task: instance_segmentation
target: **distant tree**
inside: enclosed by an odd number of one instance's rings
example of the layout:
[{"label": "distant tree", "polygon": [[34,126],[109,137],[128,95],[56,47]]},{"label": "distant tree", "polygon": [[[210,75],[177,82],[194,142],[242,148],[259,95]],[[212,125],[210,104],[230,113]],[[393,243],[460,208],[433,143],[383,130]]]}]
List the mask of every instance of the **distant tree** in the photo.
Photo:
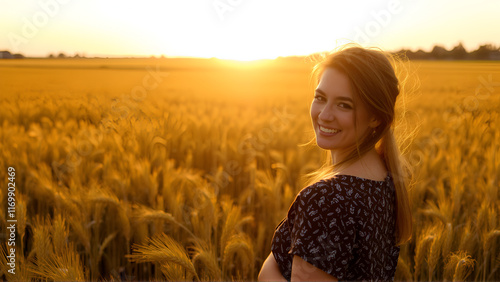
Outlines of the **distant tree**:
[{"label": "distant tree", "polygon": [[60,54],[56,57],[61,58],[66,58],[66,55],[63,53],[58,53]]},{"label": "distant tree", "polygon": [[462,42],[459,42],[454,48],[449,51],[443,47],[439,45],[434,46],[431,52],[426,52],[420,49],[415,52],[406,49],[402,49],[392,53],[401,59],[418,60],[426,60],[430,59],[439,60],[463,60],[467,59],[486,60],[500,60],[500,47],[490,44],[481,45],[478,49],[470,53],[465,49]]},{"label": "distant tree", "polygon": [[13,56],[12,55],[9,51],[0,51],[0,59],[12,59]]},{"label": "distant tree", "polygon": [[420,49],[413,53],[413,59],[422,60],[429,59],[429,53],[426,52]]},{"label": "distant tree", "polygon": [[420,49],[419,50],[418,49],[416,53],[415,51],[415,55],[423,59],[427,59],[431,56],[428,55],[430,54]]},{"label": "distant tree", "polygon": [[490,58],[488,59],[495,60],[500,60],[500,48],[498,48],[490,53]]},{"label": "distant tree", "polygon": [[55,56],[53,54],[49,54],[48,58],[55,58]]},{"label": "distant tree", "polygon": [[432,58],[440,60],[440,59],[444,59],[447,57],[448,53],[448,52],[444,47],[437,45],[436,44],[433,48],[433,49],[431,52],[431,56]]},{"label": "distant tree", "polygon": [[472,57],[477,60],[486,60],[490,59],[490,55],[497,49],[491,44],[485,44],[487,45],[482,45],[476,50],[471,53]]},{"label": "distant tree", "polygon": [[466,50],[463,46],[461,42],[458,45],[453,48],[450,52],[451,57],[456,60],[461,60],[466,59],[466,58],[468,54]]},{"label": "distant tree", "polygon": [[411,50],[401,49],[401,50],[394,52],[394,54],[397,58],[405,60],[408,59],[412,59],[413,52]]}]

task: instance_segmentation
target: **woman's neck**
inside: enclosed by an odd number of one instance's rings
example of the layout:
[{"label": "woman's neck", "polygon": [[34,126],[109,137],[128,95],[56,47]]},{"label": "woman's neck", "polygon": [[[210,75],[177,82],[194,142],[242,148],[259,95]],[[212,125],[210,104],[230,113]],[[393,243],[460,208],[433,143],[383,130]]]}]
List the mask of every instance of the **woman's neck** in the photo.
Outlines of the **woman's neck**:
[{"label": "woman's neck", "polygon": [[[340,167],[338,171],[335,171],[339,174],[343,174],[356,176],[369,179],[378,180],[384,180],[387,174],[387,169],[385,165],[377,151],[373,148],[366,153],[358,159],[352,162]],[[332,152],[332,156],[333,164],[338,163],[339,159],[339,155]]]}]

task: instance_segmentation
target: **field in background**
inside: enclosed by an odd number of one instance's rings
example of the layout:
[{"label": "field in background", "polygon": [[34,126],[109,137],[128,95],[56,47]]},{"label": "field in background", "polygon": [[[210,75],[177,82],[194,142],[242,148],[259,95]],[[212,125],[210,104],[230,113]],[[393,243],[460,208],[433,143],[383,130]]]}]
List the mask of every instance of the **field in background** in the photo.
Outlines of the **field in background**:
[{"label": "field in background", "polygon": [[[262,263],[269,253],[272,234],[304,182],[301,176],[320,167],[323,153],[316,148],[300,146],[312,139],[308,109],[313,95],[309,79],[312,63],[298,59],[240,63],[215,60],[171,59],[0,60],[0,185],[0,219],[2,243],[7,239],[7,167],[16,169],[17,275],[9,275],[5,261],[0,264],[0,270],[7,279],[116,280],[255,280]],[[414,181],[410,193],[414,214],[415,231],[412,242],[402,247],[396,280],[500,280],[500,200],[499,196],[500,152],[500,62],[420,62],[404,63],[412,78],[407,84],[412,90],[407,97],[406,129],[396,131],[402,136],[418,128],[406,155],[414,167]],[[5,260],[7,248],[3,245],[0,261]]]}]

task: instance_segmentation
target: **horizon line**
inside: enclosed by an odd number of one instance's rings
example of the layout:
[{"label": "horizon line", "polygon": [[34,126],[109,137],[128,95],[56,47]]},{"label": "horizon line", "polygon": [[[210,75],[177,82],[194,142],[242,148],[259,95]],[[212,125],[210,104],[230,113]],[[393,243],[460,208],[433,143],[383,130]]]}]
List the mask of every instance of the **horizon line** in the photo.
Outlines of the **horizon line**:
[{"label": "horizon line", "polygon": [[[161,58],[170,59],[216,59],[234,61],[249,61],[270,60],[274,60],[279,58],[302,57],[306,57],[331,52],[333,50],[326,50],[305,54],[280,55],[275,57],[259,58],[245,60],[226,58],[214,56],[210,57],[204,56],[187,56],[181,55],[179,56],[163,54],[155,54],[139,55],[125,54],[121,55],[101,54],[89,55],[84,52],[76,52],[72,54],[63,51],[51,52],[44,56],[37,56],[25,55],[21,52],[12,52],[8,49],[0,50],[0,52],[8,52],[12,55],[21,55],[23,58],[30,59],[59,58],[60,59],[65,58],[70,59],[85,58],[89,59],[93,58],[112,59],[120,59],[131,58],[146,59],[150,58],[163,59]],[[426,51],[422,48],[414,48],[400,47],[395,50],[383,50],[384,52],[391,53],[396,53],[404,51],[416,53],[420,51],[427,53],[431,53],[433,49],[437,47],[442,48],[448,52],[459,46],[461,46],[469,54],[484,46],[492,46],[494,51],[496,49],[500,51],[500,46],[493,43],[482,43],[478,44],[477,48],[471,51],[467,51],[463,45],[463,41],[459,41],[453,48],[448,49],[442,44],[436,43],[431,47],[429,51]],[[62,55],[65,57],[58,57]],[[363,47],[372,48],[367,46]],[[1,55],[0,59],[2,59]]]}]

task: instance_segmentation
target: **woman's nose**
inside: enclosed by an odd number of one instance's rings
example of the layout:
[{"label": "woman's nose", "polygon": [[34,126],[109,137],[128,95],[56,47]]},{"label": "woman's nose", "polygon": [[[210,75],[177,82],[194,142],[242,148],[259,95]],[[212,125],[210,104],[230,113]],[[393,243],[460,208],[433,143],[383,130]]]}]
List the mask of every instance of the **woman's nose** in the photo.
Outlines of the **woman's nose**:
[{"label": "woman's nose", "polygon": [[333,110],[329,109],[331,107],[325,106],[321,111],[318,117],[319,117],[320,120],[327,121],[333,121],[334,119],[334,114]]}]

